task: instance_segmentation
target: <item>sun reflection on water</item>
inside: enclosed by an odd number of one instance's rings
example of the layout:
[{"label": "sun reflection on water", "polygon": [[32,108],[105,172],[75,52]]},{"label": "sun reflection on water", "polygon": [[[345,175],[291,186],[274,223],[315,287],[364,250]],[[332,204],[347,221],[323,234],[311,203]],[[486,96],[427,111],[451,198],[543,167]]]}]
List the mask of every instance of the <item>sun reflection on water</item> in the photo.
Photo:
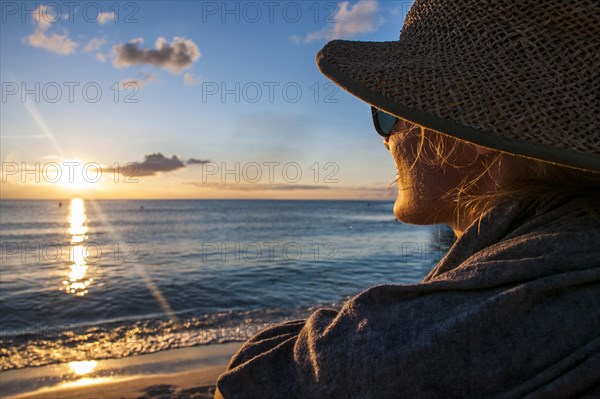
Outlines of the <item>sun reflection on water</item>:
[{"label": "sun reflection on water", "polygon": [[114,377],[101,377],[90,375],[95,371],[99,364],[99,362],[95,360],[90,360],[88,361],[73,361],[68,363],[69,371],[75,375],[78,379],[71,381],[66,381],[59,387],[63,388],[82,387],[91,385],[107,383],[113,381]]},{"label": "sun reflection on water", "polygon": [[85,375],[90,373],[94,371],[98,364],[98,362],[94,360],[89,361],[75,361],[68,363],[69,367],[74,374],[79,375]]},{"label": "sun reflection on water", "polygon": [[68,234],[71,236],[70,243],[70,271],[68,275],[68,280],[63,281],[64,290],[71,295],[82,296],[88,293],[88,287],[93,283],[93,278],[88,276],[87,251],[87,246],[84,245],[87,238],[86,234],[88,230],[87,223],[88,220],[86,215],[84,201],[80,198],[74,198],[70,201],[69,224]]}]

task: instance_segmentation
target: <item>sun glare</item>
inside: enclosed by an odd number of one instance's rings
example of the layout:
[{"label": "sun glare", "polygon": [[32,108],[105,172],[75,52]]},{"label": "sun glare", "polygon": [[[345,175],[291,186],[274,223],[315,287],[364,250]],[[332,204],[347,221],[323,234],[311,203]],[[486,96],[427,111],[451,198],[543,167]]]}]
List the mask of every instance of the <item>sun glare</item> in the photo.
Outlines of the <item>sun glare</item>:
[{"label": "sun glare", "polygon": [[70,191],[80,191],[100,188],[101,183],[102,171],[98,169],[95,163],[88,163],[84,162],[79,159],[68,159],[63,161],[60,170],[55,171],[54,174],[58,184],[63,188]]},{"label": "sun glare", "polygon": [[69,363],[69,366],[72,372],[77,375],[85,375],[91,373],[97,367],[98,363],[97,361],[93,360],[89,361],[74,361]]}]

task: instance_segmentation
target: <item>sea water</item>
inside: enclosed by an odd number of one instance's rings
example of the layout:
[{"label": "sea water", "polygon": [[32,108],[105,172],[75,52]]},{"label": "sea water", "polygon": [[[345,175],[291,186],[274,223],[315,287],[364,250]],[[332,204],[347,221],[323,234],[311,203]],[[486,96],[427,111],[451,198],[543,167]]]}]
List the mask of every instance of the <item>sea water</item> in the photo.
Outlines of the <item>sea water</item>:
[{"label": "sea water", "polygon": [[76,198],[62,201],[0,200],[1,229],[0,292],[0,365],[3,370],[70,361],[121,357],[173,348],[244,340],[271,323],[303,318],[319,307],[340,308],[344,301],[371,286],[381,284],[412,284],[420,281],[444,254],[452,240],[452,232],[441,226],[413,226],[397,222],[392,213],[393,203],[360,201],[149,200],[95,201]]}]

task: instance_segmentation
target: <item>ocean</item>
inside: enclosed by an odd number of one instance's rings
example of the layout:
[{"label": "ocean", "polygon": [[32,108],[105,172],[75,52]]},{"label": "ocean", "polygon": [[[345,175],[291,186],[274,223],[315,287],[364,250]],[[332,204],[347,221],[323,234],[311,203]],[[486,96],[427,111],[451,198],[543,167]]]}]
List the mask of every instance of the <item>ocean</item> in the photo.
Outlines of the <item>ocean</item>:
[{"label": "ocean", "polygon": [[342,201],[198,200],[84,200],[75,198],[63,201],[0,200],[0,367],[5,370],[80,360],[116,358],[174,348],[244,340],[271,323],[303,318],[319,307],[340,308],[344,301],[371,286],[381,284],[412,284],[420,281],[446,252],[454,235],[446,226],[411,226],[396,221],[392,213],[393,202]]}]

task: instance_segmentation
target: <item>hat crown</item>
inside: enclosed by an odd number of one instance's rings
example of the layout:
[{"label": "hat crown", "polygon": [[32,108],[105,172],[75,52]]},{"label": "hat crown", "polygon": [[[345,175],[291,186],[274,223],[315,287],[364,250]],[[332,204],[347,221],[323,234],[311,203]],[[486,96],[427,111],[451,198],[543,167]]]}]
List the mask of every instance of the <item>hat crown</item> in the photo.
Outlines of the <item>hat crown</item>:
[{"label": "hat crown", "polygon": [[579,168],[600,171],[600,0],[416,0],[407,15],[398,42],[366,42],[332,41],[319,52],[318,61],[321,70],[344,88],[376,107],[418,124],[486,147]]},{"label": "hat crown", "polygon": [[467,45],[484,45],[488,48],[505,47],[507,42],[516,46],[533,46],[538,45],[562,53],[577,53],[585,56],[588,52],[578,53],[578,46],[588,47],[594,41],[597,47],[600,42],[600,2],[591,0],[505,0],[501,1],[487,0],[416,0],[410,9],[400,33],[400,39],[404,41],[418,40],[422,44],[438,44],[451,43]]}]

